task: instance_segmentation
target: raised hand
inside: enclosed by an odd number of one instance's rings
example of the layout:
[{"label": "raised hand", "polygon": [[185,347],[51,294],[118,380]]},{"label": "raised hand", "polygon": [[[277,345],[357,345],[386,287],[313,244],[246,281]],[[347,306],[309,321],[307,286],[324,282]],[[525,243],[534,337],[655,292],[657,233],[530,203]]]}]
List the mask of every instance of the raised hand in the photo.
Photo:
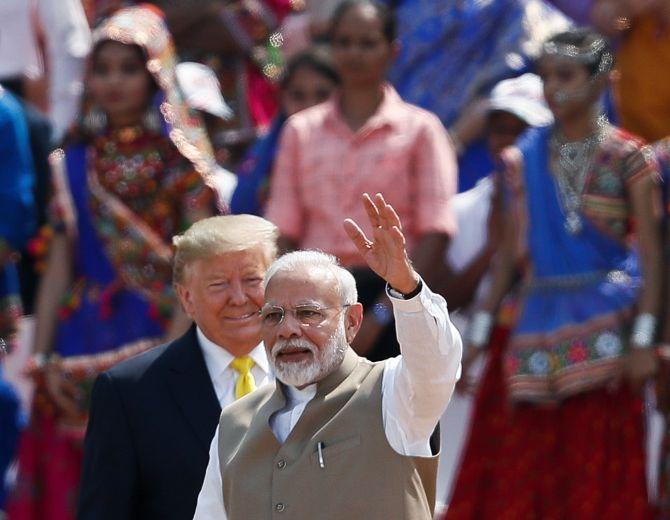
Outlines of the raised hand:
[{"label": "raised hand", "polygon": [[399,217],[391,205],[387,203],[381,194],[377,193],[373,199],[365,192],[362,199],[368,218],[373,229],[372,241],[367,237],[358,224],[351,219],[346,219],[343,224],[346,232],[357,248],[370,268],[377,274],[388,282],[392,288],[404,294],[411,293],[417,286],[419,282],[419,276],[413,268],[407,254],[405,247],[405,241]]}]

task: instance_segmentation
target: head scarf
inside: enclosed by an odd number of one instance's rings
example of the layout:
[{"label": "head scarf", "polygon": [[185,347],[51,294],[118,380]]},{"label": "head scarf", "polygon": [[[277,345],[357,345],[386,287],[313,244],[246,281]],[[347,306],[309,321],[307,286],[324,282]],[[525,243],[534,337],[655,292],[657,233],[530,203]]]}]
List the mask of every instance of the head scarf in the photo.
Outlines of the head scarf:
[{"label": "head scarf", "polygon": [[210,142],[200,116],[188,106],[178,83],[176,75],[177,58],[173,41],[161,12],[158,8],[145,4],[121,9],[102,22],[93,32],[94,45],[110,40],[129,45],[136,45],[143,49],[147,58],[146,66],[162,93],[159,109],[165,124],[166,133],[182,155],[189,160],[201,175],[208,186],[215,188],[216,163]]}]

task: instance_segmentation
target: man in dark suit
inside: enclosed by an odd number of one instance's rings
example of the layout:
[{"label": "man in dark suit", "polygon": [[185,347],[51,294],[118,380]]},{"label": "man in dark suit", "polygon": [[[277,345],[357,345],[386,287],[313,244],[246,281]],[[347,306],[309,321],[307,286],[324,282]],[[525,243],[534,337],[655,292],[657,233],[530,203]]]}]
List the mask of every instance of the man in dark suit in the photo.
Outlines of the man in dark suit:
[{"label": "man in dark suit", "polygon": [[260,308],[263,303],[263,275],[276,254],[276,227],[260,217],[237,215],[205,219],[195,224],[184,234],[175,238],[174,283],[181,305],[195,323],[181,338],[121,363],[98,377],[93,390],[91,413],[85,444],[85,453],[78,516],[79,520],[192,519],[208,460],[208,451],[222,407],[272,378],[260,337]]}]

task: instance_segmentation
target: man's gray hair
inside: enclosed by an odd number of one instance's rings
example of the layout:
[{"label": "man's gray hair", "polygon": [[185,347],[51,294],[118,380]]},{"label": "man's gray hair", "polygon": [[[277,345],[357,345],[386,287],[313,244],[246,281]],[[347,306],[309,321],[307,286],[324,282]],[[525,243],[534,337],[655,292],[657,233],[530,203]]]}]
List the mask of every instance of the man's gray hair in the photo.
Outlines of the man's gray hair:
[{"label": "man's gray hair", "polygon": [[358,294],[355,280],[352,274],[347,270],[341,267],[337,259],[332,255],[316,250],[306,250],[287,253],[276,260],[268,269],[265,275],[265,288],[273,277],[279,272],[305,270],[309,268],[320,268],[331,272],[339,283],[337,289],[343,305],[350,305],[358,302]]}]

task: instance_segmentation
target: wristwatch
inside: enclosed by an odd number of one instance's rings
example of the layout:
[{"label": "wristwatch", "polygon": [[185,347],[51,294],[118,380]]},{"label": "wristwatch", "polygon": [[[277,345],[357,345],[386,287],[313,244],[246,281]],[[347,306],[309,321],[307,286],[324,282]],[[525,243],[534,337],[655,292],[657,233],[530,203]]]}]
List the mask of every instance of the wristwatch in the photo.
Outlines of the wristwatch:
[{"label": "wristwatch", "polygon": [[420,279],[415,289],[409,293],[405,294],[398,291],[389,285],[387,283],[387,288],[388,292],[392,297],[400,299],[407,300],[411,299],[418,295],[421,291],[423,286],[423,281]]}]

